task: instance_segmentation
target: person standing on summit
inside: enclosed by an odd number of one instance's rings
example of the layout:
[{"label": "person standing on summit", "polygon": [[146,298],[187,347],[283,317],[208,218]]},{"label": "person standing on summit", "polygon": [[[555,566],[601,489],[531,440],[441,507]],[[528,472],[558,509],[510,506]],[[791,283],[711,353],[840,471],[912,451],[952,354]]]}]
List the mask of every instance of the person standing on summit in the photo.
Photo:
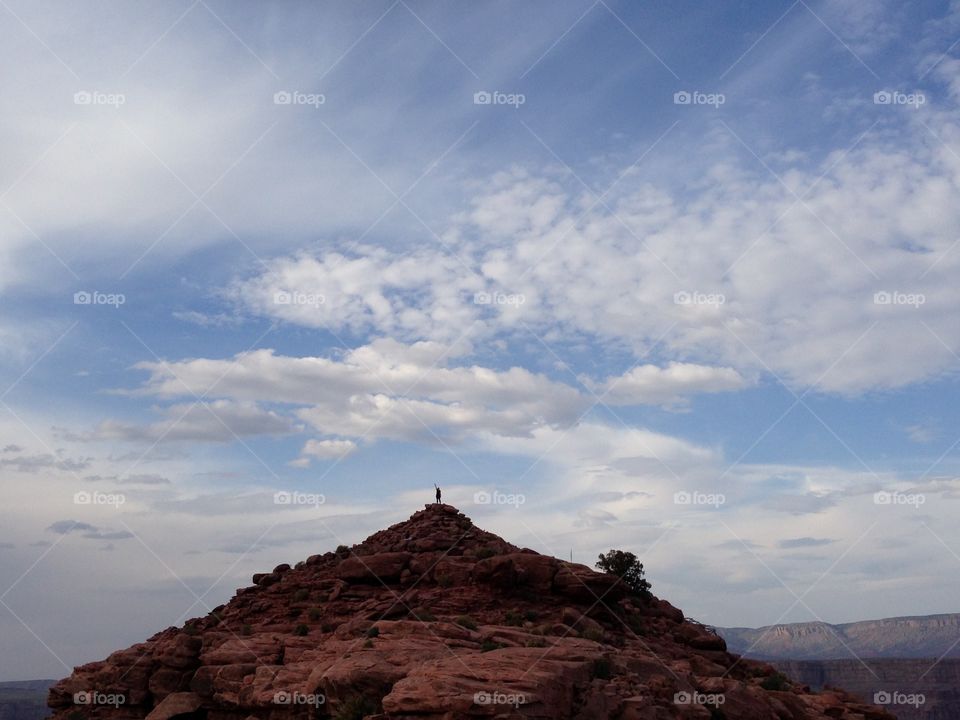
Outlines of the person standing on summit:
[{"label": "person standing on summit", "polygon": [[435,484],[435,490],[436,488],[435,497],[435,503],[437,504],[441,503],[441,490],[439,486]]}]

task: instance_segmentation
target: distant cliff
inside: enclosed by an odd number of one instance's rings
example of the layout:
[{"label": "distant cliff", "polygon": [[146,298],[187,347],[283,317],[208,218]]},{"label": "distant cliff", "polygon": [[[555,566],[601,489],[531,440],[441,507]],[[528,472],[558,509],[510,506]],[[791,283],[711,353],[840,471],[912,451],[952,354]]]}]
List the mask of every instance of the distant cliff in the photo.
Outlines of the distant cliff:
[{"label": "distant cliff", "polygon": [[0,682],[0,720],[40,720],[47,717],[50,712],[46,706],[47,695],[49,688],[56,682],[52,680],[37,680],[21,682]]},{"label": "distant cliff", "polygon": [[937,663],[935,659],[866,659],[862,662],[855,659],[844,660],[792,661],[774,661],[774,665],[792,679],[816,689],[827,687],[841,687],[865,701],[881,704],[901,720],[960,720],[960,659],[945,659]]},{"label": "distant cliff", "polygon": [[796,660],[871,658],[938,658],[942,656],[960,658],[960,613],[892,618],[833,625],[820,622],[786,624],[756,628],[717,628],[718,633],[725,638],[731,651],[753,658],[771,660],[787,659]]},{"label": "distant cliff", "polygon": [[926,616],[902,617],[832,625],[820,622],[775,625],[759,628],[717,628],[718,633],[725,638],[731,651],[753,658],[768,660],[795,681],[817,689],[824,687],[841,687],[866,701],[883,703],[888,710],[902,720],[960,720],[960,613]]}]

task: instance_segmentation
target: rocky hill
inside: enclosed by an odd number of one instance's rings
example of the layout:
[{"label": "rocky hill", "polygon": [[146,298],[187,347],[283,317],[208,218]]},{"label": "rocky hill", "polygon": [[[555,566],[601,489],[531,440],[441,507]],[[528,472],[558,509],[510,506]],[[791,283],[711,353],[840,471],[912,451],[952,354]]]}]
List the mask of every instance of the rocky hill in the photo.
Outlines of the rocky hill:
[{"label": "rocky hill", "polygon": [[817,622],[785,624],[756,628],[717,628],[718,632],[725,638],[731,650],[755,658],[771,660],[778,659],[804,660],[825,659],[847,659],[853,656],[873,658],[938,658],[943,656],[960,658],[960,613],[924,616],[891,618],[840,624]]},{"label": "rocky hill", "polygon": [[254,576],[253,583],[209,615],[160,632],[147,641],[80,668],[50,690],[49,703],[57,720],[96,718],[167,720],[281,720],[305,718],[404,720],[499,718],[662,720],[678,718],[885,720],[893,717],[840,691],[814,692],[790,682],[768,665],[728,654],[724,640],[663,600],[636,598],[618,578],[520,548],[478,528],[454,507],[436,504],[358,544]]}]

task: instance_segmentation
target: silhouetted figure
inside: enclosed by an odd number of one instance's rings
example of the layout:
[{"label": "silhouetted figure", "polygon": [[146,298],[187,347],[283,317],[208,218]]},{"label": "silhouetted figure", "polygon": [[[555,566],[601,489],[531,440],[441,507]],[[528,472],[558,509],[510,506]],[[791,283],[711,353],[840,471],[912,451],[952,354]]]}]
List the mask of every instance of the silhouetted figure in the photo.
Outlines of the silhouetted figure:
[{"label": "silhouetted figure", "polygon": [[436,488],[435,497],[436,498],[435,503],[437,504],[441,503],[441,491],[440,487],[435,484],[435,490]]}]

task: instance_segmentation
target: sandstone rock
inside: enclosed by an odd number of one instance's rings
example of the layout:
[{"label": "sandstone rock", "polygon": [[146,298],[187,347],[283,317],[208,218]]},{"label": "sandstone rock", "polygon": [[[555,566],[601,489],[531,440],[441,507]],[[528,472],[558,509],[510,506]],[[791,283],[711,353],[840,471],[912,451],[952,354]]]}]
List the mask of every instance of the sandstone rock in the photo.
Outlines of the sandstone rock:
[{"label": "sandstone rock", "polygon": [[338,577],[349,582],[361,582],[386,583],[398,581],[402,572],[410,561],[411,554],[407,552],[389,552],[361,557],[354,555],[341,562],[337,569]]},{"label": "sandstone rock", "polygon": [[154,709],[146,716],[146,720],[168,720],[178,715],[195,712],[202,706],[202,698],[197,694],[190,692],[182,692],[169,695]]}]

